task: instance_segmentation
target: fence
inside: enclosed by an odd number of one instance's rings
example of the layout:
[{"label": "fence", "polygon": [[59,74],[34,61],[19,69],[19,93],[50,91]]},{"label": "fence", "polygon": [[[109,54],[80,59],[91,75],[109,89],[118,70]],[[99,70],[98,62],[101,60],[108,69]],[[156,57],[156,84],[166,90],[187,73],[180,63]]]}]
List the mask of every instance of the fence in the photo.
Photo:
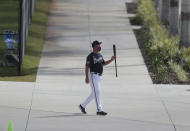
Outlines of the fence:
[{"label": "fence", "polygon": [[[0,65],[7,66],[9,66],[11,61],[12,63],[13,61],[7,60],[7,55],[11,56],[14,60],[14,65],[18,67],[18,73],[21,74],[21,65],[22,67],[24,57],[25,49],[27,42],[28,35],[29,31],[30,23],[35,7],[35,4],[36,0],[4,0],[0,1],[0,59],[3,59],[3,61]],[[4,43],[6,44],[1,44]]]}]

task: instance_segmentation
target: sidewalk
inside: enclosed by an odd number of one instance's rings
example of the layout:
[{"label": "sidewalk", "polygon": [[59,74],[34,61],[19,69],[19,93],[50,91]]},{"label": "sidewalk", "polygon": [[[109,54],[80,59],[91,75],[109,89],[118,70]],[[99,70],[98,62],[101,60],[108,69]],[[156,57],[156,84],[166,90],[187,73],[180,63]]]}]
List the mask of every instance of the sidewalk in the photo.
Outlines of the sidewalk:
[{"label": "sidewalk", "polygon": [[[153,85],[140,51],[138,45],[127,16],[125,4],[128,0],[54,0],[49,20],[46,43],[44,47],[39,69],[36,83],[24,83],[0,82],[0,131],[6,131],[7,129],[9,120],[13,120],[15,127],[15,131],[117,131],[176,131],[190,131],[190,92],[187,91],[190,86],[164,85]],[[91,42],[96,39],[102,41],[102,53],[105,60],[110,59],[113,54],[112,45],[116,44],[117,48],[118,74],[118,78],[115,77],[115,72],[114,63],[104,68],[104,74],[102,78],[101,91],[101,96],[104,110],[109,113],[106,117],[96,116],[96,109],[94,101],[87,108],[88,115],[81,115],[78,105],[89,95],[90,89],[89,85],[86,85],[84,81],[84,69],[86,57],[91,51]]]}]

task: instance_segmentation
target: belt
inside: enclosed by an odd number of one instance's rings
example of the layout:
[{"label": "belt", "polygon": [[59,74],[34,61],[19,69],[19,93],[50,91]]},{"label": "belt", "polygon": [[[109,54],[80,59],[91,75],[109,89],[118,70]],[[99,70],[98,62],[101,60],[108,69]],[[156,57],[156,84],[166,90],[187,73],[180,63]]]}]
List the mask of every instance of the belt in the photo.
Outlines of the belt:
[{"label": "belt", "polygon": [[100,75],[98,76],[102,76],[102,74],[100,73],[95,72],[91,72],[89,73]]}]

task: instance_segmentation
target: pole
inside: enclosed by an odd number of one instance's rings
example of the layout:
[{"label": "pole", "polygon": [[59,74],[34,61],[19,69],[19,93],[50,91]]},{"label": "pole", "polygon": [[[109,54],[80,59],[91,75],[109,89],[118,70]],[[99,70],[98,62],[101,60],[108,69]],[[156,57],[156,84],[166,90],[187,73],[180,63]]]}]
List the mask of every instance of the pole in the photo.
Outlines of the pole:
[{"label": "pole", "polygon": [[22,14],[23,16],[22,10],[23,0],[19,0],[20,4],[19,19],[19,32],[18,30],[19,36],[18,51],[19,64],[18,65],[18,75],[21,75],[21,66],[22,62],[21,64],[22,54],[22,48],[21,50],[22,46],[22,36],[21,38],[22,32],[22,23],[23,25],[22,18]]}]

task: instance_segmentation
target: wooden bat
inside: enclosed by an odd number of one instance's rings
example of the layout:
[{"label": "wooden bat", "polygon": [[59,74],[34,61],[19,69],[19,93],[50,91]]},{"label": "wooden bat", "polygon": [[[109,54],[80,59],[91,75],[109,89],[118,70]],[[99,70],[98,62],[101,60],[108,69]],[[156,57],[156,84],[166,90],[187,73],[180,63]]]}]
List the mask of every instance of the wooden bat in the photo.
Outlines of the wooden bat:
[{"label": "wooden bat", "polygon": [[115,65],[116,77],[118,77],[117,72],[117,67],[116,54],[116,47],[117,46],[113,45],[113,51],[115,58]]}]

